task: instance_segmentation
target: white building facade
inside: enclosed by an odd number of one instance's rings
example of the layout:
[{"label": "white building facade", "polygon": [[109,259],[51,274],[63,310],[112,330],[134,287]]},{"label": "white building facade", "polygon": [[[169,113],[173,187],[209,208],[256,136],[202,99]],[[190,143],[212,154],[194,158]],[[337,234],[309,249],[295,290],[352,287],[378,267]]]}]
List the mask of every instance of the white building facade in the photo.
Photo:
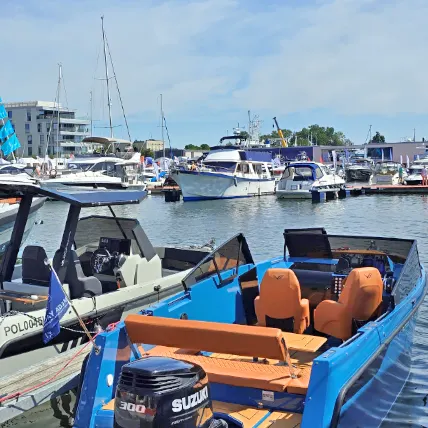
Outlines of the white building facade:
[{"label": "white building facade", "polygon": [[[90,135],[90,120],[76,118],[75,111],[63,107],[54,102],[34,101],[29,102],[17,102],[5,103],[5,108],[8,112],[8,116],[14,127],[17,136],[21,143],[21,147],[18,151],[18,156],[37,156],[44,157],[46,153],[49,155],[58,154],[62,156],[77,153],[85,153],[92,149],[88,144],[82,144],[82,140],[86,137]],[[58,127],[58,112],[59,114],[59,131],[57,131]]]}]

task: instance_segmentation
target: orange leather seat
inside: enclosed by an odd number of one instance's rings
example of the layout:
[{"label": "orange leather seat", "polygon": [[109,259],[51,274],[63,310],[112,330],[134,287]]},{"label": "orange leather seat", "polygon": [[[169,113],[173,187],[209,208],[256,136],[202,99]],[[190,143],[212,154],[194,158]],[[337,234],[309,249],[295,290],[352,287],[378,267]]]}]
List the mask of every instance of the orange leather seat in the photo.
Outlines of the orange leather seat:
[{"label": "orange leather seat", "polygon": [[320,303],[315,310],[314,315],[314,325],[316,330],[343,340],[349,339],[352,335],[352,320],[366,321],[375,313],[382,301],[383,284],[381,276],[377,268],[370,267],[353,269],[346,280],[346,284],[341,293],[338,302],[327,300]]},{"label": "orange leather seat", "polygon": [[309,301],[301,298],[300,284],[294,272],[289,269],[272,268],[267,270],[262,280],[260,287],[260,295],[255,298],[255,310],[259,325],[266,326],[266,317],[277,319],[281,319],[294,318],[294,333],[302,334],[310,323]]},{"label": "orange leather seat", "polygon": [[288,353],[283,335],[279,329],[271,328],[262,328],[255,326],[177,319],[137,315],[128,315],[125,320],[125,324],[128,335],[132,343],[141,343],[221,353],[233,354],[243,356],[268,358],[282,361],[286,361]]}]

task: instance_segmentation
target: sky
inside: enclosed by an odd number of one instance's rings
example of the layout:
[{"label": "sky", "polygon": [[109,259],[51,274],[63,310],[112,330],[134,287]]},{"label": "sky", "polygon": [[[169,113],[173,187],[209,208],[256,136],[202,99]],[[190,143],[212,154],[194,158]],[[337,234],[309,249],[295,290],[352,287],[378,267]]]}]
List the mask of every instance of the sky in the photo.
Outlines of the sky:
[{"label": "sky", "polygon": [[[275,115],[282,129],[298,130],[311,124],[330,126],[341,131],[357,145],[365,142],[370,125],[390,142],[412,137],[415,127],[417,140],[428,136],[428,24],[428,2],[424,0],[118,0],[74,0],[70,2],[51,0],[2,0],[0,23],[3,35],[3,60],[0,69],[0,95],[5,102],[38,100],[55,101],[59,62],[63,65],[63,82],[60,95],[61,104],[77,110],[77,116],[87,116],[90,111],[90,91],[93,95],[94,134],[109,135],[104,127],[108,116],[103,57],[101,23],[102,15],[115,71],[132,139],[160,138],[160,93],[172,147],[182,147],[187,144],[214,144],[236,126],[248,126],[248,110],[262,120],[262,133],[270,133]],[[109,79],[112,96],[114,132],[118,138],[127,138],[115,81]]]}]

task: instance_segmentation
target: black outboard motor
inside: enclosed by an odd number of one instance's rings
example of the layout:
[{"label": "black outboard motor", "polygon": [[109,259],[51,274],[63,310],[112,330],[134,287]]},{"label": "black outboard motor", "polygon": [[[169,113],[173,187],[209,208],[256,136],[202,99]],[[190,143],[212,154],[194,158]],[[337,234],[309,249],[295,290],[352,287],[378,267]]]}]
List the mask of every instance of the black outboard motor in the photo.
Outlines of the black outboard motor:
[{"label": "black outboard motor", "polygon": [[213,419],[213,415],[209,389],[208,378],[204,370],[198,365],[170,358],[152,356],[143,358],[123,366],[115,397],[114,428],[164,428],[168,427],[185,428],[207,428],[217,426],[228,426],[223,424],[218,425]]}]

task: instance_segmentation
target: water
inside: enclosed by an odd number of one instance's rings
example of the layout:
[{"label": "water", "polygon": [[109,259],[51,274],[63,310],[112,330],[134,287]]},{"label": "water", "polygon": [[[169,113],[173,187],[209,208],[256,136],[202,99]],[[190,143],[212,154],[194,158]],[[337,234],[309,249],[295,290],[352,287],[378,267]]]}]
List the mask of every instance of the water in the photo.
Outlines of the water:
[{"label": "water", "polygon": [[[246,199],[182,203],[165,203],[162,197],[150,196],[139,205],[115,207],[117,216],[137,217],[151,240],[155,244],[171,245],[178,244],[183,245],[202,244],[214,237],[218,245],[240,231],[246,236],[256,262],[281,254],[283,250],[283,229],[290,228],[323,226],[330,233],[412,238],[418,239],[419,252],[423,263],[428,267],[428,242],[425,237],[428,220],[428,197],[424,196],[363,196],[314,205],[309,201],[293,201],[277,200],[274,196]],[[425,405],[428,396],[428,365],[427,360],[428,340],[426,332],[428,327],[428,301],[424,301],[420,310],[416,328],[412,371],[411,376],[383,426],[418,427],[428,427],[428,409]],[[44,224],[35,225],[27,243],[43,245],[51,256],[58,247],[67,213],[67,205],[57,202],[48,202],[38,213]],[[10,427],[27,426],[48,428],[68,425],[66,416],[61,423],[53,417],[53,411],[46,405],[4,426]],[[59,402],[63,413],[69,414],[72,394]],[[106,208],[83,209],[83,215],[109,213]]]}]

